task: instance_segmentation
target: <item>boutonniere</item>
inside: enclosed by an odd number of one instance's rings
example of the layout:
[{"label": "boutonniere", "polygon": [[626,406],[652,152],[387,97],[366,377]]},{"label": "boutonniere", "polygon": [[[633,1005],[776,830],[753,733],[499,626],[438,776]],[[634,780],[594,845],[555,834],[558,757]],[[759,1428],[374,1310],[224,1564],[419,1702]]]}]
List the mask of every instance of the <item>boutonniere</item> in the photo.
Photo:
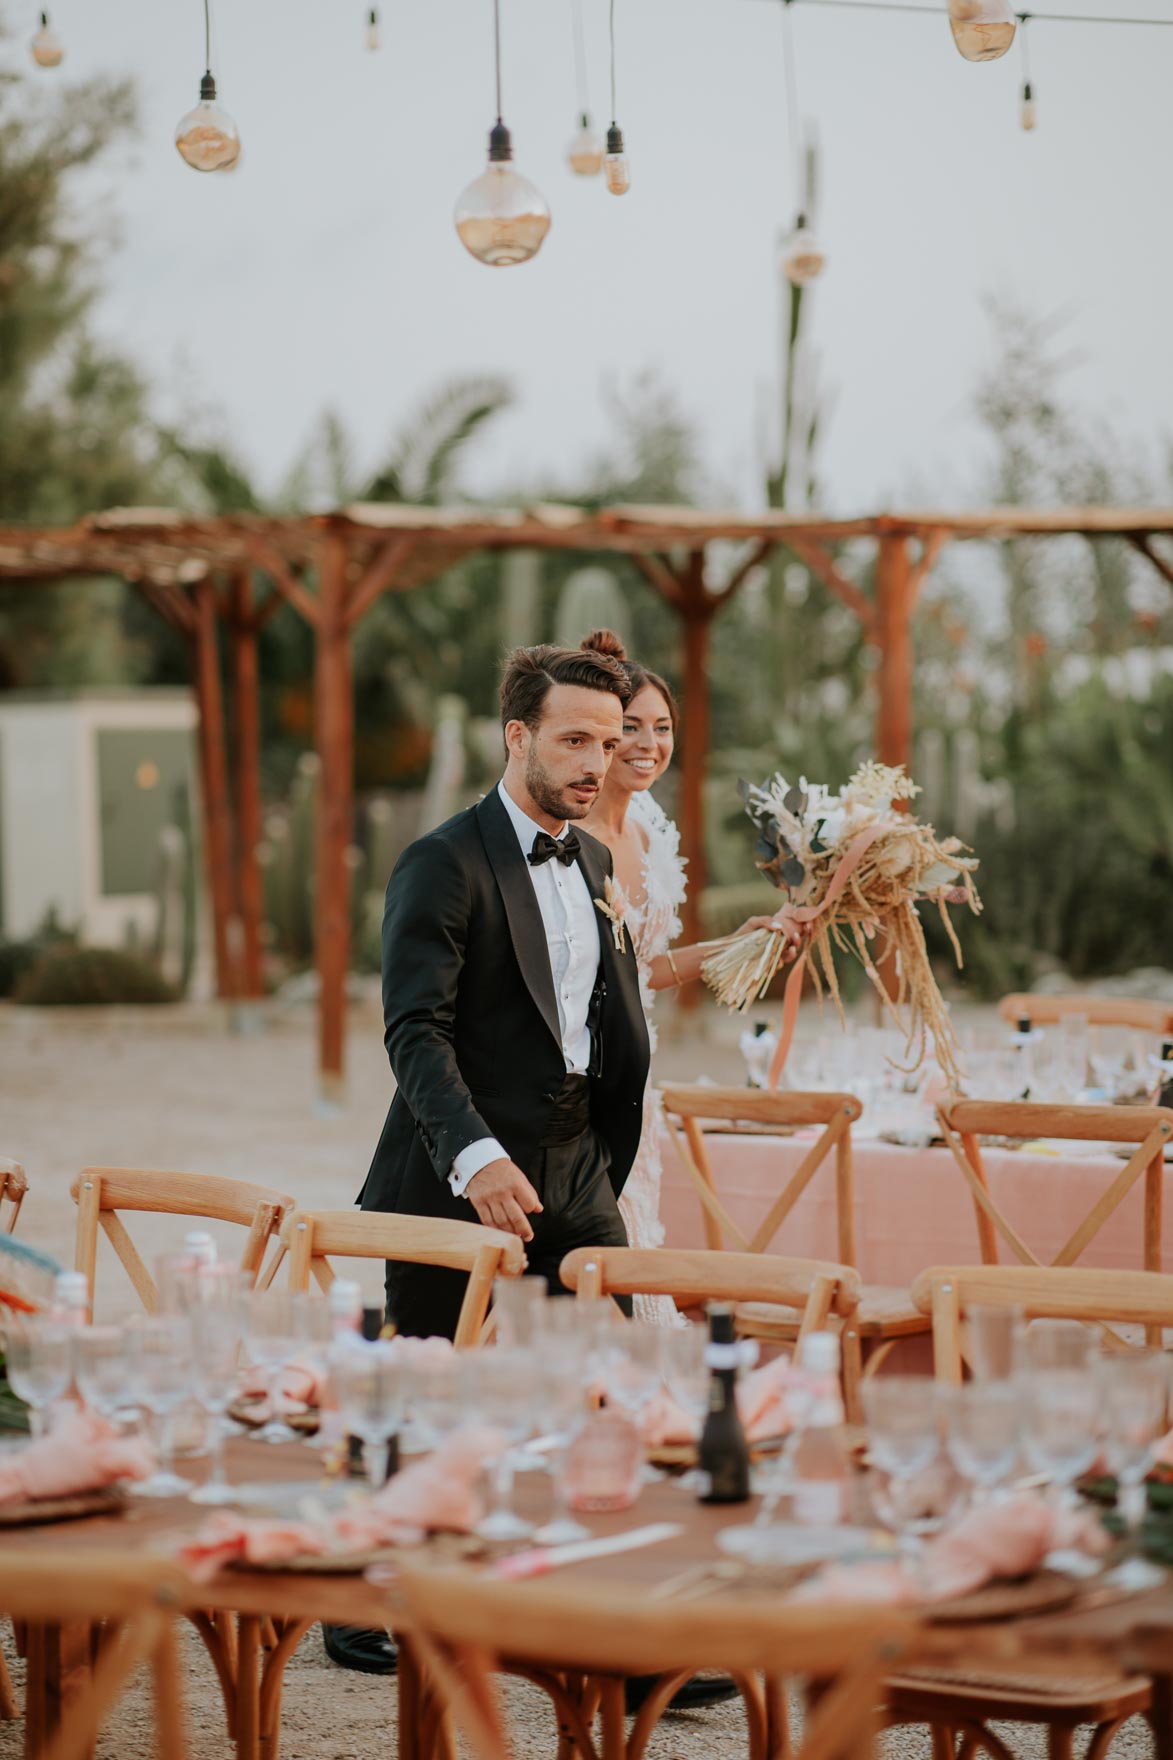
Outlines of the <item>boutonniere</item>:
[{"label": "boutonniere", "polygon": [[622,892],[609,875],[604,880],[604,898],[594,898],[594,904],[611,923],[614,945],[619,954],[626,951],[625,911],[626,905]]}]

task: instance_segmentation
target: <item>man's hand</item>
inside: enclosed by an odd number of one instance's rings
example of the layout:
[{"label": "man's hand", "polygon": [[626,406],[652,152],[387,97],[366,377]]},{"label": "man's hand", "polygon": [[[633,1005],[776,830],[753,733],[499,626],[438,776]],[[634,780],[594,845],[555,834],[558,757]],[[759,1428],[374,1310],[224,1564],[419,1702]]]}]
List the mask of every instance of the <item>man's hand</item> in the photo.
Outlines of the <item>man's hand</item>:
[{"label": "man's hand", "polygon": [[528,1220],[528,1214],[541,1212],[543,1207],[535,1190],[519,1167],[506,1157],[487,1164],[469,1181],[464,1194],[472,1203],[482,1224],[515,1234],[527,1242],[533,1239],[533,1230]]}]

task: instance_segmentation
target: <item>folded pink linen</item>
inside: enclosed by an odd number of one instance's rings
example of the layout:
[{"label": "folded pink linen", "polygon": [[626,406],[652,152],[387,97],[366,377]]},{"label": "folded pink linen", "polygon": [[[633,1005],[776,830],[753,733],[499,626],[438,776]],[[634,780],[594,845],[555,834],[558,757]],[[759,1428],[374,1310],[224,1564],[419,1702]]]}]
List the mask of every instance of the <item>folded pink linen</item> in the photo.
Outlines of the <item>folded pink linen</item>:
[{"label": "folded pink linen", "polygon": [[[322,1378],[319,1370],[308,1362],[293,1360],[282,1367],[279,1379],[279,1394],[283,1410],[304,1410],[310,1406],[316,1406],[320,1400]],[[253,1366],[246,1371],[242,1380],[242,1396],[247,1399],[261,1399],[267,1396],[269,1388],[268,1371],[262,1366]]]},{"label": "folded pink linen", "polygon": [[[738,1410],[748,1439],[752,1442],[785,1436],[793,1429],[802,1405],[823,1388],[783,1354],[744,1376],[737,1386]],[[698,1432],[696,1421],[667,1391],[662,1389],[644,1410],[641,1427],[645,1445],[652,1448],[685,1444],[696,1439]]]},{"label": "folded pink linen", "polygon": [[481,1518],[484,1507],[475,1487],[485,1465],[505,1447],[505,1439],[496,1431],[472,1427],[452,1434],[437,1451],[396,1475],[378,1493],[335,1514],[323,1524],[251,1518],[229,1511],[216,1512],[179,1549],[179,1557],[199,1580],[205,1580],[229,1563],[271,1564],[306,1555],[320,1556],[367,1551],[379,1546],[416,1544],[429,1532],[469,1532]]},{"label": "folded pink linen", "polygon": [[915,1569],[903,1563],[880,1561],[832,1565],[799,1589],[795,1598],[823,1605],[862,1601],[895,1605],[948,1600],[968,1595],[994,1579],[1022,1577],[1039,1568],[1048,1554],[1058,1548],[1073,1548],[1095,1556],[1107,1550],[1108,1538],[1098,1521],[1088,1512],[1059,1509],[1039,1497],[1024,1494],[999,1502],[976,1507],[926,1547]]},{"label": "folded pink linen", "polygon": [[61,1411],[47,1436],[0,1456],[0,1504],[52,1499],[105,1489],[124,1479],[139,1481],[149,1476],[157,1464],[152,1446],[143,1438],[120,1435],[107,1420],[94,1412],[75,1407]]}]

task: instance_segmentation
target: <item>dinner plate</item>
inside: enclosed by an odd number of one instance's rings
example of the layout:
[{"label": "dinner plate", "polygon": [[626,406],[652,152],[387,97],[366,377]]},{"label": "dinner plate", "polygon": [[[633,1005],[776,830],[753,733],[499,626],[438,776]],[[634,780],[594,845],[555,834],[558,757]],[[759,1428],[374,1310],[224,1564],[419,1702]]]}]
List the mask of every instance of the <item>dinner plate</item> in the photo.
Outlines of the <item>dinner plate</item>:
[{"label": "dinner plate", "polygon": [[715,1537],[718,1548],[749,1565],[774,1566],[803,1566],[863,1557],[894,1556],[894,1544],[885,1531],[857,1526],[817,1526],[794,1523],[775,1523],[760,1525],[749,1523],[719,1530]]},{"label": "dinner plate", "polygon": [[36,1525],[93,1516],[118,1514],[125,1510],[128,1501],[125,1493],[115,1488],[62,1497],[31,1500],[0,1505],[0,1528]]},{"label": "dinner plate", "polygon": [[[266,1395],[251,1399],[236,1400],[228,1409],[228,1416],[236,1422],[249,1429],[259,1429],[269,1422],[270,1415]],[[319,1428],[320,1416],[317,1408],[310,1408],[304,1411],[283,1414],[283,1420],[292,1429],[303,1434],[315,1434]]]},{"label": "dinner plate", "polygon": [[927,1605],[922,1611],[932,1623],[965,1623],[1020,1616],[1054,1610],[1067,1605],[1083,1591],[1085,1583],[1064,1572],[1045,1568],[1023,1579],[996,1579],[967,1595]]}]

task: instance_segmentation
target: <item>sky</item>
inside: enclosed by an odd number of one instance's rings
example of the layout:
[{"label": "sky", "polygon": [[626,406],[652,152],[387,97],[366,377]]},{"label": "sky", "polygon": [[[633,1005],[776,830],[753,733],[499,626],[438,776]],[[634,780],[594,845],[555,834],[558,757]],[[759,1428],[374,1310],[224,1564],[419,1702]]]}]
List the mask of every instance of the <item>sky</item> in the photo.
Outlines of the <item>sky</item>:
[{"label": "sky", "polygon": [[[455,196],[481,170],[493,111],[490,0],[383,0],[383,50],[367,53],[360,0],[219,0],[214,9],[220,96],[241,129],[244,156],[236,174],[201,176],[183,165],[172,144],[176,120],[195,100],[204,57],[200,0],[57,0],[52,12],[67,58],[50,80],[105,72],[132,76],[140,90],[142,133],[89,178],[86,198],[118,221],[119,247],[105,265],[98,326],[150,371],[176,408],[204,408],[272,490],[324,407],[334,407],[354,436],[360,466],[370,466],[414,406],[454,375],[488,370],[512,381],[518,402],[478,443],[465,477],[473,493],[575,478],[614,435],[606,395],[653,369],[697,426],[713,496],[747,509],[762,504],[762,412],[776,403],[778,321],[777,236],[794,214],[779,0],[616,0],[618,119],[626,133],[633,185],[622,199],[570,174],[563,157],[576,114],[569,0],[502,0],[505,110],[520,167],[547,196],[554,224],[538,258],[525,266],[492,271],[466,255],[451,225]],[[1028,29],[1040,124],[1032,135],[1018,128],[1019,45],[997,63],[969,65],[955,52],[945,18],[799,4],[792,7],[801,111],[821,142],[820,230],[829,261],[813,297],[813,332],[833,408],[822,459],[826,510],[847,515],[907,504],[942,507],[981,500],[984,445],[971,411],[976,380],[998,357],[986,302],[993,294],[1063,319],[1071,397],[1154,457],[1173,424],[1173,230],[1166,221],[1173,146],[1173,30],[1033,22]],[[608,121],[606,0],[583,0],[593,114]],[[36,15],[27,0],[10,0],[0,61],[23,60]],[[1173,17],[1171,0],[1063,0],[1062,9]]]}]

